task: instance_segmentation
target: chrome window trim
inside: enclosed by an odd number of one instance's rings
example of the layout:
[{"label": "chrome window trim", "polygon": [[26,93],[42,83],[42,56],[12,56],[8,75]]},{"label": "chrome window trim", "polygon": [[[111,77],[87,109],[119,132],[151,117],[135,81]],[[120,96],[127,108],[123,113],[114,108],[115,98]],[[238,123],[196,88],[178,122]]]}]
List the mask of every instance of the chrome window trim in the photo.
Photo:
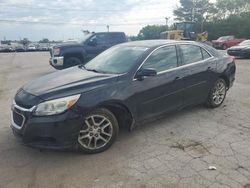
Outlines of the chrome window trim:
[{"label": "chrome window trim", "polygon": [[215,57],[208,51],[203,47],[197,44],[185,43],[179,43],[175,44],[168,44],[158,47],[151,52],[143,61],[133,76],[133,81],[137,81],[137,79],[135,77],[137,73],[141,68],[143,65],[152,54],[159,49],[162,48],[169,46],[173,46],[177,47],[177,45],[192,45],[197,46],[205,50],[210,56],[210,58],[204,59],[203,60],[184,65],[181,65],[174,68],[159,72],[157,72],[157,76],[158,75],[169,72],[190,66],[197,64],[200,64],[205,62],[206,61],[211,60]]},{"label": "chrome window trim", "polygon": [[[176,49],[176,44],[166,44],[161,46],[160,46],[155,49],[151,52],[150,53],[143,61],[136,71],[135,72],[133,76],[133,81],[137,80],[135,77],[137,73],[141,68],[147,60],[153,53],[159,49],[170,46],[175,46]],[[157,74],[158,76],[158,73]]]}]

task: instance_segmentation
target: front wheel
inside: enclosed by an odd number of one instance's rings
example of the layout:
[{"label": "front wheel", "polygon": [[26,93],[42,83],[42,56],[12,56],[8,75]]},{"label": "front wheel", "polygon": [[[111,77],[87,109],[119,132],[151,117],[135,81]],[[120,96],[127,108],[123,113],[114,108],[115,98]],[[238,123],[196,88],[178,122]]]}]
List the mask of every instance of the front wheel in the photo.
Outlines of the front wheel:
[{"label": "front wheel", "polygon": [[223,44],[222,47],[223,50],[226,50],[228,48],[226,44]]},{"label": "front wheel", "polygon": [[102,108],[95,110],[86,116],[82,127],[80,130],[78,137],[78,141],[79,149],[84,152],[92,154],[93,153],[98,153],[103,151],[107,149],[112,145],[116,138],[118,134],[119,130],[119,128],[117,120],[113,113],[106,109]]},{"label": "front wheel", "polygon": [[226,96],[227,88],[227,86],[225,80],[220,78],[220,79],[217,80],[214,85],[210,91],[209,96],[207,102],[207,106],[213,108],[219,107],[224,101]]},{"label": "front wheel", "polygon": [[68,68],[74,66],[82,64],[82,62],[79,58],[75,57],[70,57],[66,59],[64,63],[64,68]]}]

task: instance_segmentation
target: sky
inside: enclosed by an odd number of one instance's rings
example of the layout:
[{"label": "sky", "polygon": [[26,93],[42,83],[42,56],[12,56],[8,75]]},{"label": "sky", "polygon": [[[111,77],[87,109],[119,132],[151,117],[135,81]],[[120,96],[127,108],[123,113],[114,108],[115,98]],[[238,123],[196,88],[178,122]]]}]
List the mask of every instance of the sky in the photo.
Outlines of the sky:
[{"label": "sky", "polygon": [[150,24],[166,24],[165,17],[170,17],[170,23],[173,18],[173,11],[177,6],[178,1],[174,0],[93,0],[24,0],[0,0],[0,40],[18,40],[25,37],[31,40],[36,41],[46,38],[53,40],[64,40],[76,38],[81,38],[83,35],[82,30],[87,30],[96,32],[107,31],[107,25],[109,25],[110,31],[122,31],[129,35],[137,35],[141,28]]}]

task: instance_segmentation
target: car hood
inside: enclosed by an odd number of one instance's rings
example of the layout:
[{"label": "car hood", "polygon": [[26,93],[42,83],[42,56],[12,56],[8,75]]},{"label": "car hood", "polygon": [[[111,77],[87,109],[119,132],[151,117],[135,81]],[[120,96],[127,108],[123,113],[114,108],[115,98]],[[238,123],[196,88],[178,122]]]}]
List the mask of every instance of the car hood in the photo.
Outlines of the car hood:
[{"label": "car hood", "polygon": [[250,45],[236,45],[238,46],[234,46],[230,48],[228,49],[230,50],[239,50],[250,49]]},{"label": "car hood", "polygon": [[24,85],[22,89],[31,94],[45,100],[56,98],[82,93],[93,90],[98,88],[107,86],[107,85],[111,84],[117,80],[118,75],[97,73],[80,68],[77,66],[71,68],[55,72],[42,77],[36,79]]},{"label": "car hood", "polygon": [[82,44],[75,42],[76,43],[72,42],[67,42],[69,43],[63,43],[53,46],[53,48],[61,48],[74,47],[78,47],[82,46]]}]

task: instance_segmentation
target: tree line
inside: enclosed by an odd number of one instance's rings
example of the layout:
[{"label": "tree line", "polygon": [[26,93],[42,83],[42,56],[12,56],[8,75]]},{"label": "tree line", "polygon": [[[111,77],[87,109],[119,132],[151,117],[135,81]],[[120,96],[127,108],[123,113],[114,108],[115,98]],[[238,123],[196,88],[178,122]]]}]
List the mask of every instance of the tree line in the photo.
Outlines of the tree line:
[{"label": "tree line", "polygon": [[[221,36],[228,35],[234,35],[240,38],[250,38],[250,0],[218,0],[214,3],[210,3],[209,0],[180,0],[180,6],[175,9],[173,13],[176,22],[185,21],[192,21],[196,23],[195,32],[202,32],[207,31],[209,34],[209,39],[211,40],[216,39]],[[164,31],[173,29],[173,26],[168,27],[164,25],[148,25],[140,30],[139,34],[137,36],[130,38],[133,40],[156,39],[160,38],[160,33]]]}]

